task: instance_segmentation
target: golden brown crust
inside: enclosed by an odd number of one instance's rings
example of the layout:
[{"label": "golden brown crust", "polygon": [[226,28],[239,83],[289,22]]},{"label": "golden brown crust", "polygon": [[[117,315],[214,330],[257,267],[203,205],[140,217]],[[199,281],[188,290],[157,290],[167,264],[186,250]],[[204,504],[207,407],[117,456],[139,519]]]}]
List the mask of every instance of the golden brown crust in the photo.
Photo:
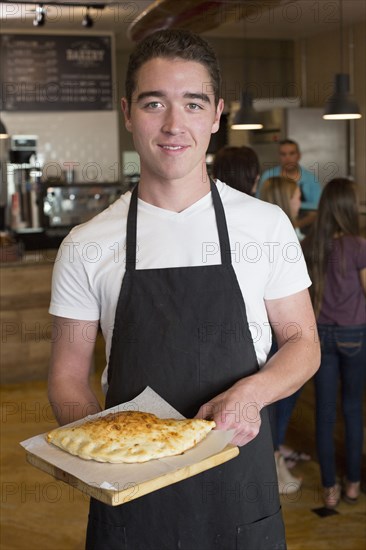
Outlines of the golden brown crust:
[{"label": "golden brown crust", "polygon": [[88,460],[92,459],[100,462],[127,463],[145,462],[149,460],[181,454],[194,446],[205,437],[215,426],[215,422],[201,419],[185,419],[181,420],[169,419],[161,419],[150,413],[134,411],[124,411],[106,415],[95,420],[91,420],[74,427],[60,427],[48,433],[46,437],[47,441],[72,454]]}]

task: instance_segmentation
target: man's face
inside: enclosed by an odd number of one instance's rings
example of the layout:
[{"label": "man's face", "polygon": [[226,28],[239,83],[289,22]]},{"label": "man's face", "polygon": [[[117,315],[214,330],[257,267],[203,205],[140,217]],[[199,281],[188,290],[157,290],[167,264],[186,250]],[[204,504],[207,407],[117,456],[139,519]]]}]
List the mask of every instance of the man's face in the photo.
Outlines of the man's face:
[{"label": "man's face", "polygon": [[279,152],[280,165],[283,169],[292,170],[297,168],[300,158],[300,154],[298,150],[296,145],[290,144],[280,145]]},{"label": "man's face", "polygon": [[176,59],[154,58],[142,65],[136,76],[136,88],[132,96],[131,106],[129,110],[125,99],[121,100],[124,113],[126,128],[132,132],[135,146],[141,160],[141,177],[147,180],[171,181],[183,178],[202,178],[202,171],[211,134],[218,131],[220,117],[223,107],[222,99],[216,108],[213,93],[205,91],[211,90],[209,73],[203,65],[197,62]]}]

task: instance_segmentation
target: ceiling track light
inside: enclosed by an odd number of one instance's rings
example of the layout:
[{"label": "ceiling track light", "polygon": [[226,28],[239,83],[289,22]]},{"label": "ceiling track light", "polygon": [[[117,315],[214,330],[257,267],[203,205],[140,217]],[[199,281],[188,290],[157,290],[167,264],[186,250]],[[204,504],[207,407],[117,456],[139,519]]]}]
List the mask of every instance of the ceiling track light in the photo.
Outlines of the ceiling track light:
[{"label": "ceiling track light", "polygon": [[46,19],[46,11],[42,4],[40,4],[35,6],[35,16],[33,21],[33,25],[37,27],[40,26],[44,26]]},{"label": "ceiling track light", "polygon": [[247,92],[243,92],[242,94],[240,107],[234,117],[231,127],[231,129],[236,130],[258,130],[263,128],[263,125],[260,119],[258,112],[254,110],[253,103],[253,99],[251,95]]},{"label": "ceiling track light", "polygon": [[326,103],[324,112],[323,119],[328,120],[343,120],[360,119],[361,117],[360,109],[355,99],[350,92],[350,75],[343,71],[343,25],[342,4],[342,0],[339,1],[340,12],[340,58],[341,72],[335,75],[334,93],[330,97]]},{"label": "ceiling track light", "polygon": [[87,5],[87,10],[85,15],[82,21],[82,26],[85,28],[90,28],[94,25],[94,21],[90,15],[89,12],[90,7],[88,6]]}]

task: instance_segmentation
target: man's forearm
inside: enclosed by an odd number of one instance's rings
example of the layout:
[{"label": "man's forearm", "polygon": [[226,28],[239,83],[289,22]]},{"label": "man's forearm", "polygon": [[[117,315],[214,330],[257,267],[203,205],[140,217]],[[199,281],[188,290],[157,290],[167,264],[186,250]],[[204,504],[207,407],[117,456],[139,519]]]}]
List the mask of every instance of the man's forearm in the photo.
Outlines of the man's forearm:
[{"label": "man's forearm", "polygon": [[259,412],[263,407],[293,393],[308,379],[317,371],[319,360],[319,355],[316,344],[307,348],[302,341],[300,345],[288,342],[271,359],[262,369],[255,374],[240,380],[230,388],[201,406],[197,416],[201,418],[213,418],[217,425],[218,429],[227,430],[235,429],[235,434],[232,440],[233,444],[241,446],[246,444],[256,437],[260,429],[261,419]]},{"label": "man's forearm", "polygon": [[245,390],[245,394],[248,395],[248,391],[250,386],[253,397],[253,402],[255,401],[260,409],[264,406],[291,395],[313,376],[319,367],[320,363],[320,355],[318,343],[312,342],[307,342],[301,341],[295,342],[287,341],[268,361],[259,372],[248,378],[238,382],[238,385],[248,386]]},{"label": "man's forearm", "polygon": [[54,381],[50,380],[49,387],[48,397],[57,421],[60,425],[64,425],[92,414],[99,412],[101,408],[97,398],[92,390],[89,386],[72,381]]}]

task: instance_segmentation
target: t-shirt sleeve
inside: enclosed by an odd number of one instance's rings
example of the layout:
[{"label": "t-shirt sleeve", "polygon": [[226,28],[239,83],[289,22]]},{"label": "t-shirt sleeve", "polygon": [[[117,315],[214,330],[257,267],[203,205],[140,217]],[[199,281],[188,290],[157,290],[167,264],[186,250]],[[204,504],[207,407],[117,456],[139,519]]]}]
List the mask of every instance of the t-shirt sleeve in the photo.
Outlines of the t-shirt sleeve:
[{"label": "t-shirt sleeve", "polygon": [[288,217],[279,208],[279,214],[276,226],[267,248],[269,251],[270,272],[265,291],[264,299],[269,300],[283,298],[291,295],[306,289],[311,285],[311,281],[309,277],[301,246],[295,231]]},{"label": "t-shirt sleeve", "polygon": [[92,290],[86,270],[78,249],[78,244],[73,241],[71,234],[69,234],[62,243],[59,249],[55,262],[53,270],[51,300],[49,311],[52,315],[74,319],[92,321],[99,320],[100,316],[100,309],[98,301]]}]

